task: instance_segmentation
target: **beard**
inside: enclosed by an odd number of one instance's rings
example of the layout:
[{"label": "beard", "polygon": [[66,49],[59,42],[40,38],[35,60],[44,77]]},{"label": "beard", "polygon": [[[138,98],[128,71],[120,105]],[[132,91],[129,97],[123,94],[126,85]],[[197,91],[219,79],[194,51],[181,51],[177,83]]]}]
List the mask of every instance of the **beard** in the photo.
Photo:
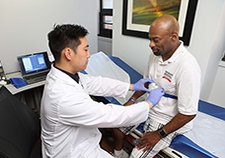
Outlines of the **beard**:
[{"label": "beard", "polygon": [[161,55],[161,52],[159,51],[155,52],[153,52],[154,55],[159,56]]},{"label": "beard", "polygon": [[160,56],[161,55],[161,51],[157,48],[151,47],[151,49],[154,55],[156,56]]}]

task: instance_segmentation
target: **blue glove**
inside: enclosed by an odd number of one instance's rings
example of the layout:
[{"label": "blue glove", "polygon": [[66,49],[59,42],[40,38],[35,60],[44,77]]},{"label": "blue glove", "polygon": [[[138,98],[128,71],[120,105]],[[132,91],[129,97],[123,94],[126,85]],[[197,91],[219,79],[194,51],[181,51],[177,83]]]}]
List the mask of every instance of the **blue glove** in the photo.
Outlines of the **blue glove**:
[{"label": "blue glove", "polygon": [[145,91],[149,92],[151,91],[144,86],[146,82],[147,83],[151,83],[155,82],[153,81],[152,80],[148,78],[143,78],[145,79],[140,79],[139,81],[134,84],[133,85],[133,91]]},{"label": "blue glove", "polygon": [[153,107],[159,102],[161,98],[164,94],[164,92],[162,88],[158,87],[158,88],[151,90],[151,91],[147,99],[145,100],[151,102],[153,105]]}]

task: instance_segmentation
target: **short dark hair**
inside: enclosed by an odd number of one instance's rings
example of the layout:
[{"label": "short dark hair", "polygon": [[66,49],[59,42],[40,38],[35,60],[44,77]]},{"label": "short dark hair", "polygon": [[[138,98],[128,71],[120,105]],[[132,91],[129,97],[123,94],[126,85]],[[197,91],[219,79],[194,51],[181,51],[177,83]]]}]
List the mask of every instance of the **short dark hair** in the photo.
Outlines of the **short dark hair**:
[{"label": "short dark hair", "polygon": [[60,60],[61,53],[64,48],[68,47],[72,49],[75,53],[77,48],[81,43],[79,39],[79,38],[84,37],[88,34],[88,31],[83,27],[79,25],[68,24],[64,24],[62,25],[54,25],[54,27],[52,31],[48,33],[48,41],[49,47],[54,57],[56,62]]}]

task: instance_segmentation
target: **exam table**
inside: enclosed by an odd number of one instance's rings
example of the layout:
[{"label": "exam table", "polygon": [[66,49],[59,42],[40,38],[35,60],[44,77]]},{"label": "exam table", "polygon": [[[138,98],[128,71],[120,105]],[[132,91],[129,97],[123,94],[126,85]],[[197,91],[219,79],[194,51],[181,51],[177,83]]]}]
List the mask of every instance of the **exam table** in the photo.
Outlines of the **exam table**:
[{"label": "exam table", "polygon": [[[192,130],[182,135],[177,136],[171,143],[170,148],[174,149],[178,151],[191,158],[208,158],[225,157],[225,108],[224,108],[199,100],[198,114],[194,119],[194,125]],[[92,55],[89,60],[89,63],[86,70],[82,73],[87,73],[93,76],[102,76],[117,79],[125,82],[132,83],[136,83],[143,76],[137,72],[118,57],[108,56],[101,52],[97,53]],[[105,103],[109,102],[120,105],[124,104],[131,96],[133,92],[129,92],[125,99],[109,97],[99,97],[98,99]]]}]

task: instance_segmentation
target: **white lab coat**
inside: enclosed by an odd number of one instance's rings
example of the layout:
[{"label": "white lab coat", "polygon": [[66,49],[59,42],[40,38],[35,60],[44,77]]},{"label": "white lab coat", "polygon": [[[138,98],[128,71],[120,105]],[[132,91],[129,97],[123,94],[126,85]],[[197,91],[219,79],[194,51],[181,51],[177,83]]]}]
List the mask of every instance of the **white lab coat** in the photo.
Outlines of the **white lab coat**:
[{"label": "white lab coat", "polygon": [[102,96],[117,96],[125,97],[129,87],[129,84],[107,78],[97,77],[93,77],[79,73],[80,80],[80,84],[79,84],[66,74],[53,67],[52,68],[47,77],[42,99],[41,109],[42,140],[44,145],[43,157],[60,158],[99,158],[103,157],[104,158],[112,156],[102,150],[99,145],[101,134],[98,129],[98,127],[115,127],[132,125],[140,123],[147,119],[149,110],[149,105],[145,102],[140,103],[127,107],[111,104],[103,105],[105,104],[93,101],[89,95]]}]

